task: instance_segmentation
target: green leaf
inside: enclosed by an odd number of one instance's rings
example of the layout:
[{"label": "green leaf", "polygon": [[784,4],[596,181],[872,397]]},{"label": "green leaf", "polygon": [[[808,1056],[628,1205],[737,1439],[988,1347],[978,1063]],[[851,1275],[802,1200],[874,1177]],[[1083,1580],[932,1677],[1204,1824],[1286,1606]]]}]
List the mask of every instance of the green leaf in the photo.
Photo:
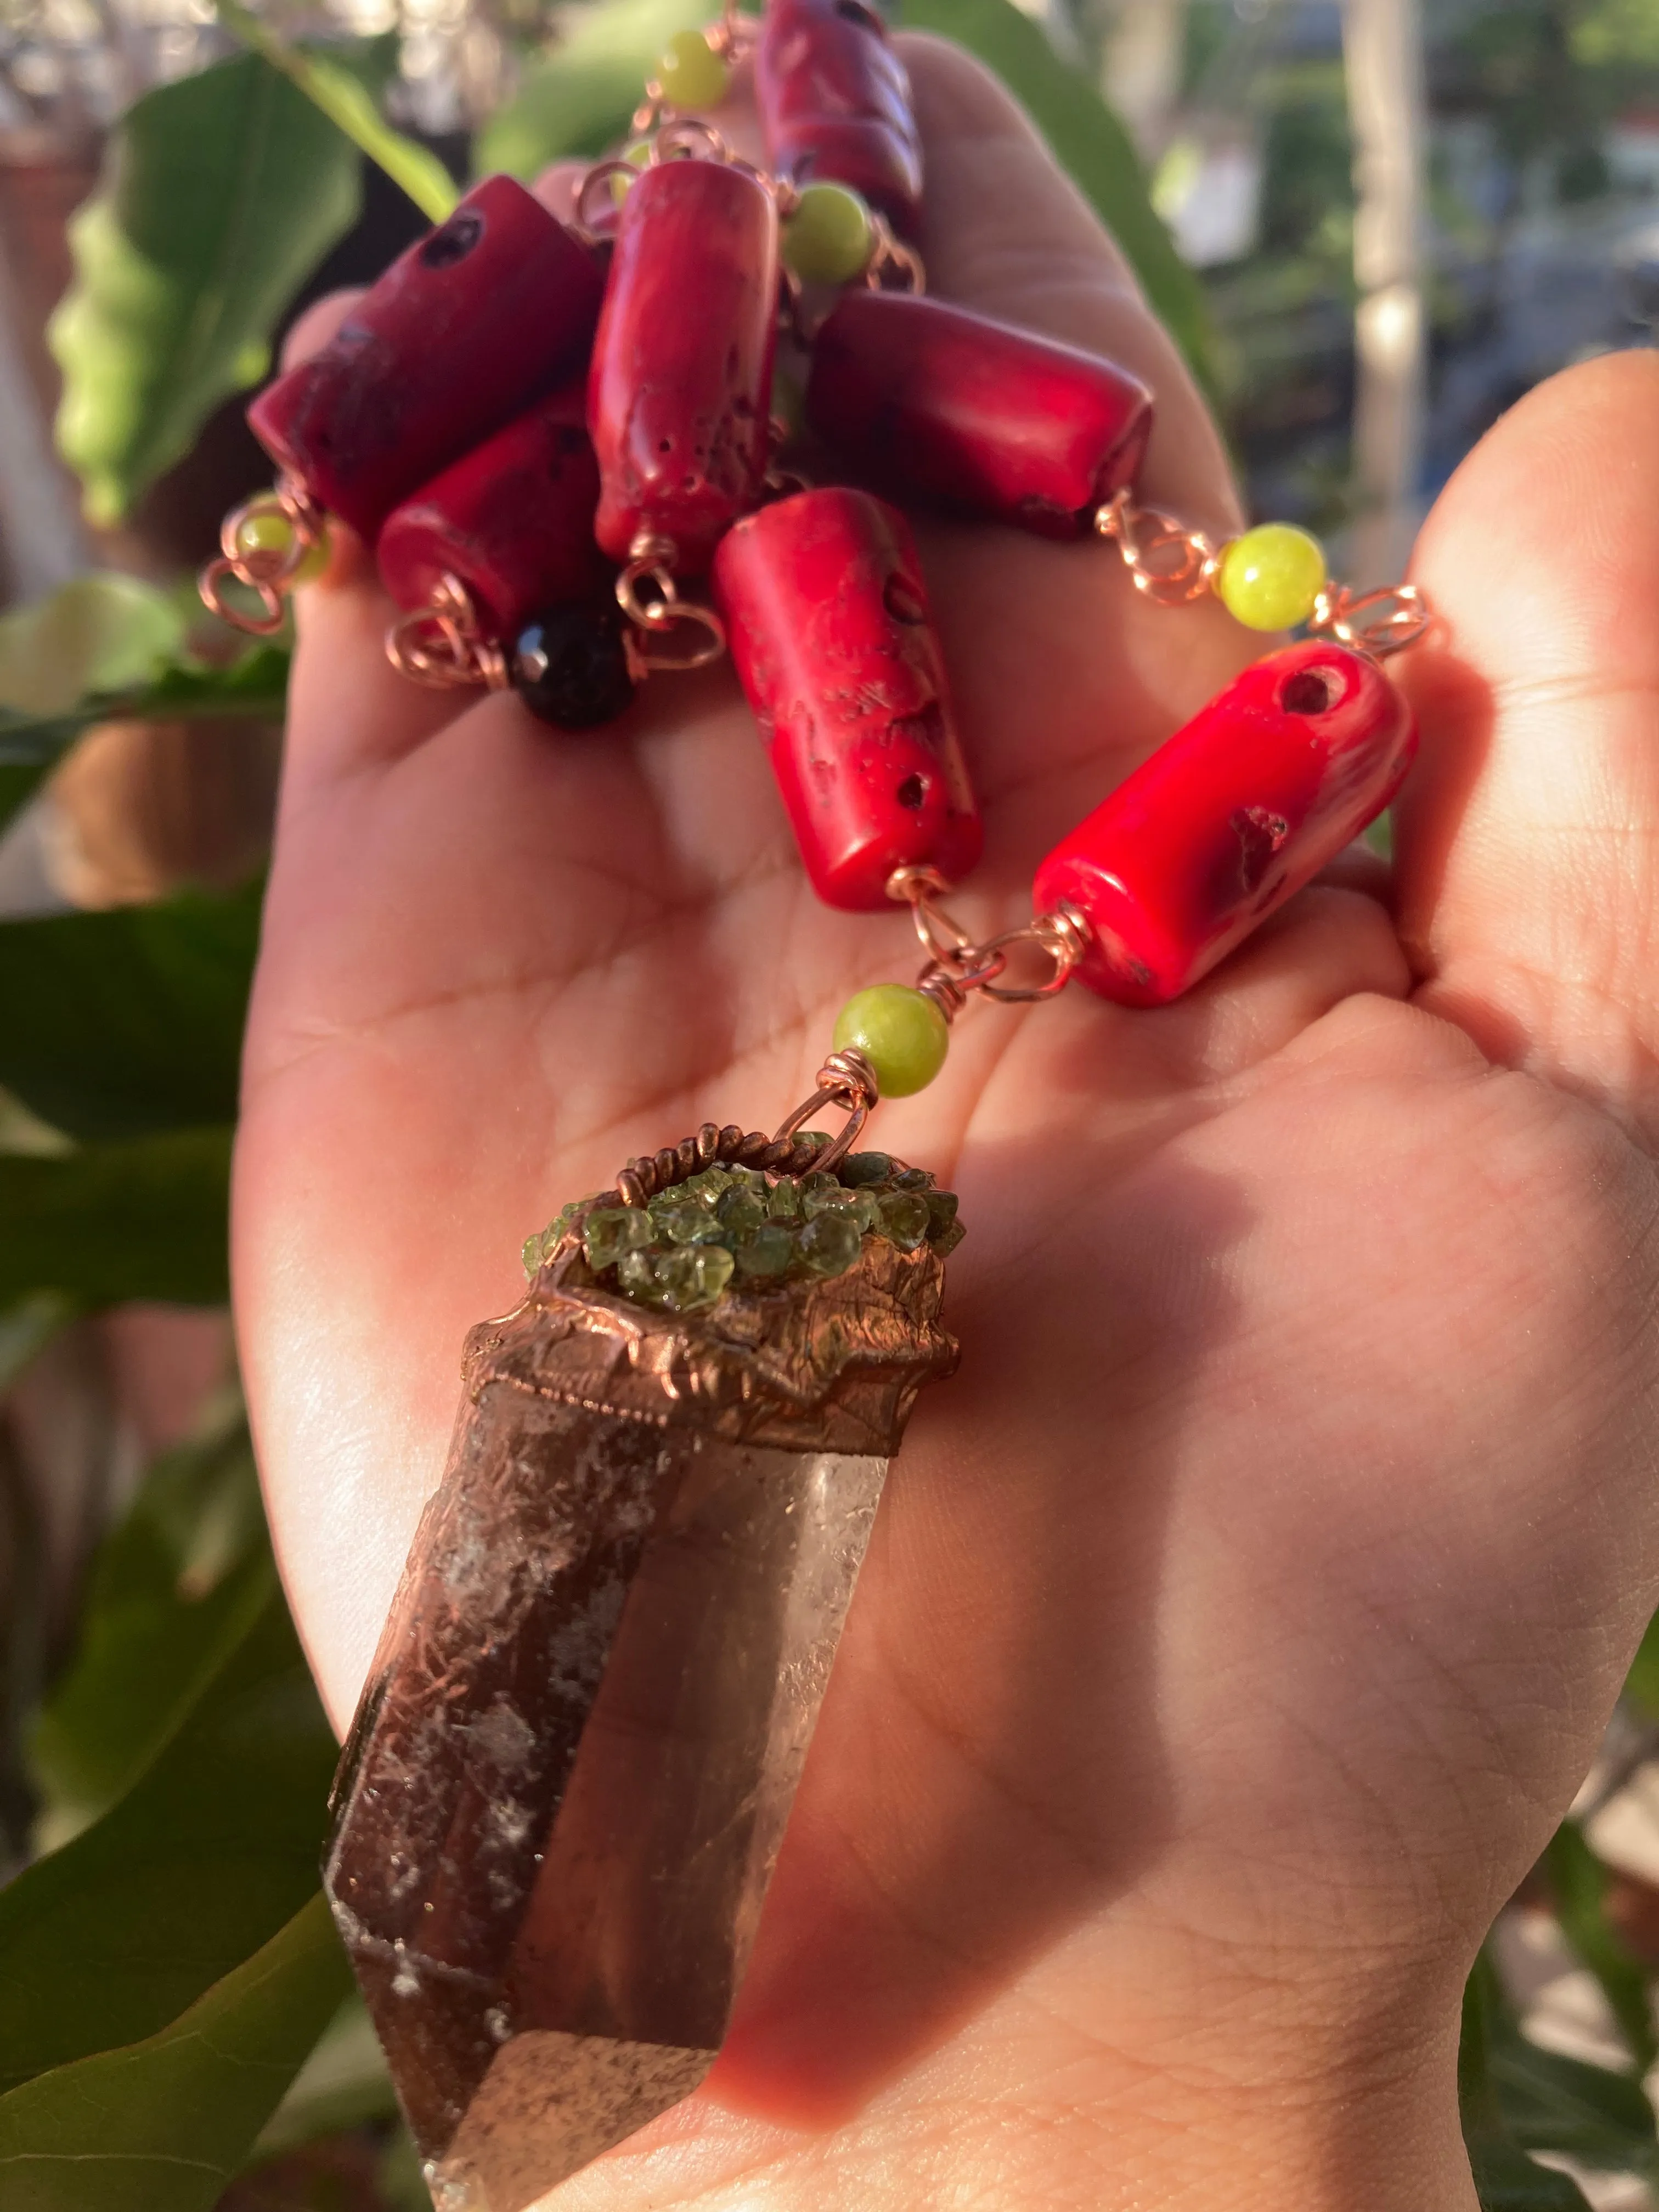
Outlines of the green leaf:
[{"label": "green leaf", "polygon": [[79,1650],[35,1726],[29,1752],[32,1774],[42,1806],[36,1834],[40,1849],[58,1849],[110,1809],[169,1741],[223,1664],[270,1588],[270,1560],[250,1441],[239,1399],[217,1407],[198,1437],[155,1462],[124,1518],[100,1547],[82,1609]]},{"label": "green leaf", "polygon": [[45,1121],[79,1139],[111,1139],[233,1121],[236,1115],[240,1043],[258,938],[262,886],[256,883],[228,896],[187,893],[155,904],[0,923],[0,1083]]},{"label": "green leaf", "polygon": [[0,829],[31,795],[65,751],[91,726],[113,720],[170,720],[240,716],[280,721],[284,713],[289,655],[286,648],[262,644],[223,669],[189,661],[162,670],[152,681],[127,690],[88,695],[62,713],[8,713],[0,708]]},{"label": "green leaf", "polygon": [[1097,211],[1133,266],[1154,309],[1171,331],[1200,384],[1213,391],[1210,337],[1199,281],[1182,262],[1164,223],[1154,210],[1137,155],[1124,128],[1083,76],[1062,61],[1039,26],[1008,0],[902,0],[897,16],[902,26],[946,35],[973,52],[999,76],[1028,111],[1060,162]]},{"label": "green leaf", "polygon": [[1475,1960],[1465,1990],[1458,2066],[1459,2111],[1477,2191],[1484,2212],[1589,2212],[1585,2198],[1571,2179],[1536,2165],[1529,2150],[1574,2156],[1589,2167],[1607,2171],[1649,2171],[1653,2152],[1653,2117],[1638,2083],[1630,2078],[1547,2053],[1524,2038],[1494,1963],[1490,1940]]},{"label": "green leaf", "polygon": [[[33,1863],[0,1892],[0,2091],[90,2056],[155,2036],[271,1939],[315,1891],[327,1788],[337,1754],[272,1571],[267,1564],[240,1596],[239,1621],[217,1671],[139,1778],[106,1814],[61,1850]],[[344,1992],[336,1986],[315,2025],[318,2033]],[[281,2082],[248,2133],[256,2133],[285,2084]]]},{"label": "green leaf", "polygon": [[482,126],[473,150],[477,174],[506,172],[528,182],[547,164],[563,156],[599,155],[625,134],[647,81],[674,33],[702,27],[714,12],[705,0],[611,0],[610,4],[571,10],[553,52],[524,72],[517,94]]},{"label": "green leaf", "polygon": [[1659,2039],[1656,2038],[1645,1972],[1625,1946],[1605,1915],[1605,1897],[1610,1877],[1576,1825],[1564,1822],[1547,1849],[1543,1863],[1564,1935],[1601,1985],[1639,2073],[1644,2075],[1659,2059]]},{"label": "green leaf", "polygon": [[1500,2134],[1468,2137],[1466,2144],[1481,2212],[1591,2212],[1587,2198],[1570,2175],[1540,2166],[1507,2136]]},{"label": "green leaf", "polygon": [[293,48],[237,0],[213,0],[221,21],[291,82],[361,152],[374,161],[434,223],[444,222],[459,197],[449,174],[434,155],[386,124],[379,112],[370,90],[359,77],[331,58]]},{"label": "green leaf", "polygon": [[0,1155],[0,1309],[28,1293],[52,1291],[87,1309],[144,1298],[191,1304],[222,1304],[228,1297],[227,1240],[231,1131],[207,1129],[85,1148],[59,1158]]},{"label": "green leaf", "polygon": [[361,201],[357,151],[309,98],[259,54],[240,56],[144,94],[116,127],[100,190],[69,226],[76,280],[49,326],[49,343],[64,378],[56,431],[60,453],[82,477],[87,515],[100,526],[118,521],[140,492],[189,449],[207,415],[228,395],[257,383],[269,368],[270,330],[306,277],[356,219]]},{"label": "green leaf", "polygon": [[130,2047],[109,2050],[39,2075],[0,2099],[0,2194],[9,2212],[209,2212],[337,2005],[350,1978],[321,1894],[316,1894],[243,1964],[227,1973],[168,2026]]},{"label": "green leaf", "polygon": [[252,2149],[253,2160],[274,2157],[365,2123],[395,2120],[399,2112],[386,2063],[362,1996],[354,1991],[337,2014]]},{"label": "green leaf", "polygon": [[52,1340],[74,1316],[75,1310],[71,1303],[53,1292],[31,1294],[0,1313],[0,1395],[9,1390],[49,1342]]},{"label": "green leaf", "polygon": [[1632,2077],[1543,2050],[1512,2027],[1501,2032],[1492,2045],[1492,2075],[1510,2135],[1525,2149],[1568,2155],[1592,2170],[1654,2174],[1659,2163],[1653,2112],[1639,2081]]},{"label": "green leaf", "polygon": [[1625,1696],[1646,1719],[1659,1719],[1659,1614],[1648,1626],[1631,1668],[1625,1687]]},{"label": "green leaf", "polygon": [[85,695],[142,685],[158,672],[159,665],[182,649],[185,622],[176,599],[141,580],[112,572],[75,579],[44,599],[0,616],[0,707],[32,714],[61,715]]}]

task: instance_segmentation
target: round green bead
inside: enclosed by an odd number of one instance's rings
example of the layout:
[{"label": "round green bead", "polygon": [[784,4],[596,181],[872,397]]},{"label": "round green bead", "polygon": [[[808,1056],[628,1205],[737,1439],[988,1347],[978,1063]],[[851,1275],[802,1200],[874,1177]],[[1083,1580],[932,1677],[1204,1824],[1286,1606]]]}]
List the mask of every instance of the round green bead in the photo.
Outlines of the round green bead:
[{"label": "round green bead", "polygon": [[783,261],[803,281],[839,284],[852,281],[863,272],[870,258],[874,235],[870,210],[860,193],[843,185],[825,180],[804,186],[796,209],[783,228],[781,249]]},{"label": "round green bead", "polygon": [[[294,526],[283,513],[270,510],[248,515],[237,528],[235,542],[240,557],[246,559],[264,555],[280,559],[287,555],[294,541]],[[325,528],[288,580],[297,586],[314,581],[327,567],[331,550],[328,535]]]},{"label": "round green bead", "polygon": [[883,1097],[894,1097],[915,1094],[933,1081],[944,1065],[949,1045],[949,1025],[937,1003],[915,988],[887,982],[858,992],[841,1010],[832,1035],[836,1050],[857,1049],[870,1061]]},{"label": "round green bead", "polygon": [[658,79],[665,99],[678,110],[699,110],[717,106],[726,96],[730,77],[728,64],[712,49],[702,31],[690,30],[675,33],[659,60]]},{"label": "round green bead", "polygon": [[1273,631],[1296,627],[1310,619],[1328,579],[1325,555],[1316,538],[1295,526],[1269,523],[1257,527],[1231,542],[1223,553],[1218,580],[1218,595],[1237,621],[1254,630]]},{"label": "round green bead", "polygon": [[[641,171],[650,164],[653,150],[650,140],[641,140],[627,145],[618,158],[635,171]],[[636,179],[616,169],[610,178],[611,196],[614,204],[620,206]]]}]

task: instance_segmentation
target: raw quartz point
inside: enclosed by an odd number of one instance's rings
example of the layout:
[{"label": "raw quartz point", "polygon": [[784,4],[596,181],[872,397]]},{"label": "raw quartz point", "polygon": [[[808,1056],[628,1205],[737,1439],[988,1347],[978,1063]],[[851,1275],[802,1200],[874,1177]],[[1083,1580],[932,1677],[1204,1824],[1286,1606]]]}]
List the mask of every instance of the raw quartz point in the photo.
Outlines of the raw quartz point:
[{"label": "raw quartz point", "polygon": [[891,1454],[921,1384],[954,1368],[957,1347],[938,1326],[944,1266],[934,1250],[866,1235],[856,1263],[834,1279],[733,1291],[693,1316],[648,1310],[599,1285],[581,1255],[579,1219],[512,1316],[473,1330],[465,1355],[465,1392],[446,1475],[422,1516],[342,1763],[325,1883],[441,2212],[523,2212],[559,2181],[687,2094],[713,2064],[742,1975]]}]

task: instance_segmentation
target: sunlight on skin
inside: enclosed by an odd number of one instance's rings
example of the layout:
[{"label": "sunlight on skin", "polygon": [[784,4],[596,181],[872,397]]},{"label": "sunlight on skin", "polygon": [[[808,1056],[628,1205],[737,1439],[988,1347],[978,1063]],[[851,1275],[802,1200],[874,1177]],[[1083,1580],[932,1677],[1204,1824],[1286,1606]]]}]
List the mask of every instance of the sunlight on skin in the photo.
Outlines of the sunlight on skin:
[{"label": "sunlight on skin", "polygon": [[[1572,1794],[1656,1594],[1653,1092],[1659,760],[1659,362],[1632,356],[1579,368],[1527,399],[1468,463],[1429,523],[1417,567],[1444,624],[1407,673],[1425,720],[1425,758],[1399,818],[1401,924],[1359,888],[1316,887],[1184,1004],[1141,1015],[1073,993],[1052,1008],[974,1012],[933,1090],[883,1111],[878,1138],[959,1189],[969,1239],[950,1265],[962,1376],[924,1399],[889,1488],[728,2049],[705,2090],[561,2193],[570,2212],[889,2212],[935,2205],[1468,2212],[1452,2081],[1459,1990],[1479,1938]],[[283,811],[248,1047],[234,1219],[238,1323],[275,1528],[296,1613],[337,1722],[347,1719],[420,1505],[442,1467],[465,1327],[517,1297],[520,1240],[635,1152],[714,1120],[769,1124],[805,1091],[844,996],[915,962],[905,921],[828,915],[805,890],[750,720],[727,675],[653,684],[621,728],[572,739],[533,724],[510,696],[467,704],[403,684],[380,656],[386,605],[351,546],[303,601]],[[920,534],[988,826],[986,866],[960,903],[975,925],[1013,921],[1042,852],[1257,649],[1216,606],[1168,613],[1136,599],[1109,552],[929,520]],[[1160,394],[1144,495],[1221,530],[1237,514],[1214,432],[1109,242],[998,88],[952,49],[908,40],[928,151],[930,273],[938,289],[1129,362]]]}]

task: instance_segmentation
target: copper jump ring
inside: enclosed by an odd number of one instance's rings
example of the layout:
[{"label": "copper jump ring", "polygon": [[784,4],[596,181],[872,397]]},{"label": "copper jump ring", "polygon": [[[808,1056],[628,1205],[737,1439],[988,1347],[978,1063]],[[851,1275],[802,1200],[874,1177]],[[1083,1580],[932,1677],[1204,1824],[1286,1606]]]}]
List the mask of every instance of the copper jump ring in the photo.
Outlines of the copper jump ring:
[{"label": "copper jump ring", "polygon": [[[198,579],[199,596],[210,611],[236,629],[261,637],[276,635],[285,625],[287,600],[301,568],[323,539],[326,526],[321,511],[298,479],[283,471],[274,488],[242,503],[226,515],[220,532],[221,555],[205,565]],[[251,521],[279,516],[289,526],[289,540],[282,548],[263,549],[246,546],[242,536]],[[226,599],[224,586],[232,580],[257,595],[261,611],[257,615]]]},{"label": "copper jump ring", "polygon": [[[653,672],[689,672],[714,664],[726,651],[726,630],[720,616],[711,608],[680,599],[672,568],[676,550],[671,541],[642,532],[629,547],[629,559],[616,581],[616,599],[629,626],[623,640],[630,672],[637,683]],[[679,650],[656,651],[644,642],[648,637],[665,641],[678,629],[682,644]],[[687,626],[702,635],[687,641]]]},{"label": "copper jump ring", "polygon": [[1312,634],[1329,637],[1380,662],[1418,641],[1433,624],[1433,610],[1425,594],[1417,586],[1405,584],[1356,593],[1346,586],[1332,586],[1321,593],[1308,627]]},{"label": "copper jump ring", "polygon": [[1222,550],[1205,532],[1189,527],[1164,511],[1137,507],[1127,488],[1097,510],[1093,523],[1097,534],[1116,544],[1137,590],[1160,605],[1175,607],[1198,600],[1211,590],[1220,567]]},{"label": "copper jump ring", "polygon": [[846,1110],[848,1118],[839,1133],[828,1146],[815,1152],[811,1164],[814,1169],[829,1171],[850,1152],[881,1094],[873,1066],[860,1051],[849,1048],[830,1053],[818,1071],[814,1091],[787,1116],[775,1133],[772,1143],[780,1144],[793,1137],[805,1121],[828,1104]]},{"label": "copper jump ring", "polygon": [[385,646],[389,661],[403,676],[428,688],[444,690],[481,686],[495,691],[509,688],[513,678],[506,652],[484,633],[476,605],[464,580],[447,571],[426,605],[404,613],[388,631]]},{"label": "copper jump ring", "polygon": [[861,279],[866,289],[892,289],[920,296],[927,292],[925,264],[915,249],[896,236],[885,216],[876,211],[872,216],[873,246]]}]

